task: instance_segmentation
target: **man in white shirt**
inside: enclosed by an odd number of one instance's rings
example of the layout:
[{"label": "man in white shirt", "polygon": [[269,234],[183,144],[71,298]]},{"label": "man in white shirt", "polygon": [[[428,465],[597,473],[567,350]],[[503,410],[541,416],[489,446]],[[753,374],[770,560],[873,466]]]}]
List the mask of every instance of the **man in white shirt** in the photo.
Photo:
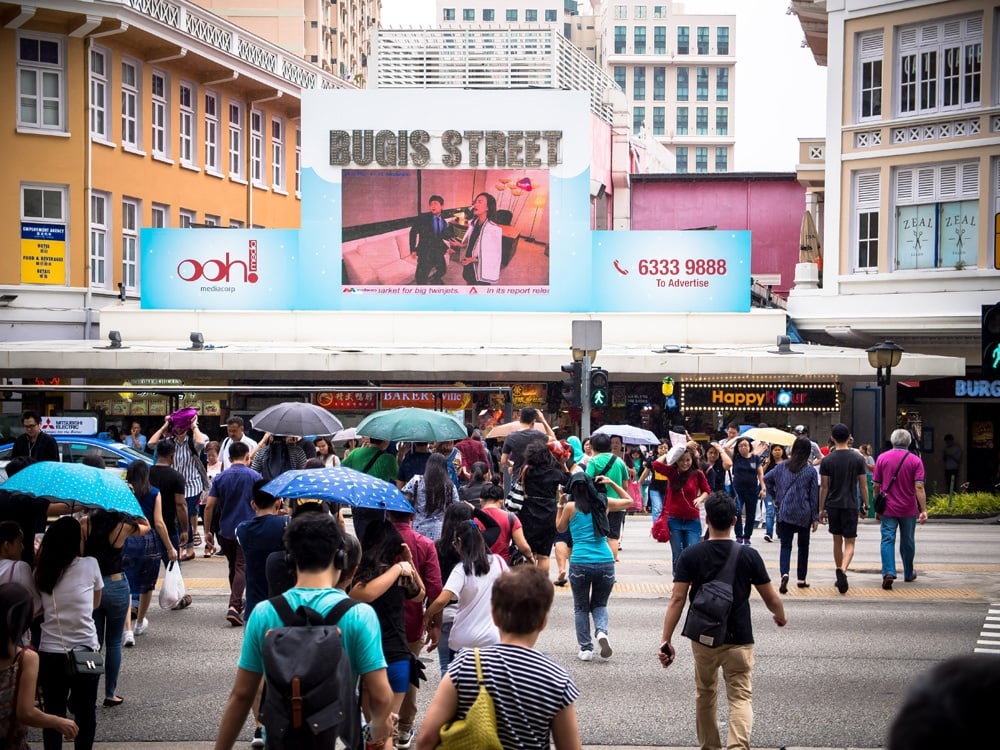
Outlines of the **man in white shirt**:
[{"label": "man in white shirt", "polygon": [[244,422],[242,418],[238,416],[231,416],[227,421],[227,436],[222,442],[220,449],[220,456],[223,466],[223,470],[228,469],[231,464],[231,460],[229,456],[229,446],[236,441],[248,445],[251,455],[257,446],[257,442],[244,434]]}]

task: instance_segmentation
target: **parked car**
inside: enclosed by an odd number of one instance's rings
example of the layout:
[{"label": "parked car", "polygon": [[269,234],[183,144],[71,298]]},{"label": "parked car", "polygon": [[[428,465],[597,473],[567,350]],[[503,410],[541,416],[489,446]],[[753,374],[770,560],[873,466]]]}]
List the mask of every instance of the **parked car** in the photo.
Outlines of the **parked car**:
[{"label": "parked car", "polygon": [[[121,443],[93,437],[83,436],[53,435],[59,447],[61,461],[79,463],[87,456],[96,456],[103,460],[106,468],[122,472],[132,463],[137,460],[142,460],[151,465],[154,463],[152,456],[135,450]],[[13,442],[0,447],[0,468],[4,468],[11,458]]]}]

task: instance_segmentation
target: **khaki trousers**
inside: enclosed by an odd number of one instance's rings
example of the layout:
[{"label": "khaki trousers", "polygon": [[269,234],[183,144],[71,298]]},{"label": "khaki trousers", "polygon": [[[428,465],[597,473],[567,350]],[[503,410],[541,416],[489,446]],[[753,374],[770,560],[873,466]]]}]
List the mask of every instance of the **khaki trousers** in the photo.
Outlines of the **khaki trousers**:
[{"label": "khaki trousers", "polygon": [[753,721],[751,675],[754,662],[753,645],[725,645],[715,648],[710,648],[692,641],[696,689],[696,725],[698,741],[702,750],[722,750],[718,714],[718,671],[722,669],[729,709],[727,750],[749,750],[751,729]]}]

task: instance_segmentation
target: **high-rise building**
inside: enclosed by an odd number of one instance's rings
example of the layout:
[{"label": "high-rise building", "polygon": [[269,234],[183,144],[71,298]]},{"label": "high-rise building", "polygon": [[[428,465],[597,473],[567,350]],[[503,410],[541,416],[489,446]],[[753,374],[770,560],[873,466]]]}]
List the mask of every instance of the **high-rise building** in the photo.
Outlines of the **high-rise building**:
[{"label": "high-rise building", "polygon": [[687,14],[680,3],[662,0],[658,2],[605,3],[602,9],[600,53],[598,61],[626,94],[630,110],[633,135],[650,137],[673,153],[676,173],[729,172],[733,166],[736,137],[735,82],[735,15]]},{"label": "high-rise building", "polygon": [[193,0],[197,4],[249,31],[359,86],[363,86],[367,78],[368,58],[371,53],[371,34],[380,24],[381,0],[249,0],[235,4],[228,0]]}]

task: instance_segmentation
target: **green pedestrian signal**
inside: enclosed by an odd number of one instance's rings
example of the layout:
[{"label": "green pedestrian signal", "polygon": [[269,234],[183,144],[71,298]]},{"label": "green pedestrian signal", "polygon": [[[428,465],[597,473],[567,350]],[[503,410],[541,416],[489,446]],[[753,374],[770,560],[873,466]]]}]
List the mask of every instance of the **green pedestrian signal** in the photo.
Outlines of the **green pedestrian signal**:
[{"label": "green pedestrian signal", "polygon": [[591,405],[597,407],[602,407],[607,405],[609,399],[608,372],[600,368],[592,368],[590,375],[590,397]]},{"label": "green pedestrian signal", "polygon": [[992,305],[982,305],[982,326],[981,331],[982,353],[981,368],[983,376],[987,378],[1000,378],[1000,303]]}]

